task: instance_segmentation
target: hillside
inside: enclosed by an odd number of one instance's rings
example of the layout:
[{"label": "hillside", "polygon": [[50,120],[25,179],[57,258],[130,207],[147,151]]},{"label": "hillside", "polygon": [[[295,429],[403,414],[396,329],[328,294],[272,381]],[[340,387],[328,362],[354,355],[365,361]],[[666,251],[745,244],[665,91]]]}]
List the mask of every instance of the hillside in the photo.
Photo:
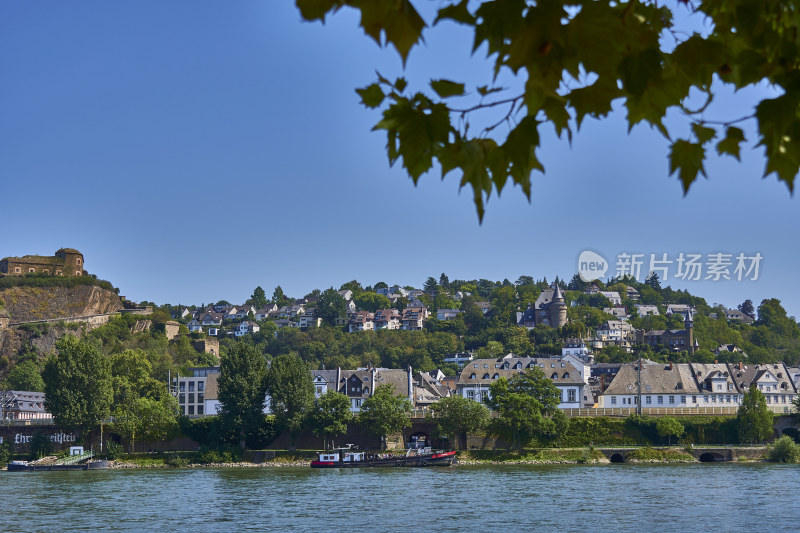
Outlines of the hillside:
[{"label": "hillside", "polygon": [[49,319],[54,319],[116,312],[123,308],[119,296],[112,291],[95,285],[79,285],[72,287],[63,287],[57,286],[45,287],[20,286],[5,288],[0,288],[0,300],[5,301],[5,309],[10,316],[12,323]]}]

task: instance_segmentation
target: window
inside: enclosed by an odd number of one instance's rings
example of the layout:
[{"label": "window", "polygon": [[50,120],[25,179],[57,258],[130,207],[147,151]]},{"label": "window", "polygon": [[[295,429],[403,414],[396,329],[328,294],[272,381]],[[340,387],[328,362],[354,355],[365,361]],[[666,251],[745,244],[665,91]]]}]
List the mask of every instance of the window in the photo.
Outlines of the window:
[{"label": "window", "polygon": [[21,268],[19,267],[15,267],[15,273],[21,273]]},{"label": "window", "polygon": [[204,382],[201,381],[197,383],[197,388],[198,392],[200,392],[204,391]]},{"label": "window", "polygon": [[184,393],[180,393],[178,396],[179,405],[180,404],[185,404],[185,395]]},{"label": "window", "polygon": [[476,379],[476,375],[477,374],[474,373],[470,374],[469,380],[470,379]]},{"label": "window", "polygon": [[35,268],[31,267],[30,266],[28,272],[31,273],[35,272]]},{"label": "window", "polygon": [[617,401],[616,403],[616,397],[612,396],[611,399],[611,403],[612,405],[616,405]]},{"label": "window", "polygon": [[197,396],[197,403],[201,403],[201,405],[204,401],[204,393],[198,393]]},{"label": "window", "polygon": [[681,398],[681,404],[686,404],[687,402],[686,400],[686,396],[684,395],[682,395]]},{"label": "window", "polygon": [[179,391],[181,392],[185,392],[186,383],[185,381],[181,381],[179,384]]},{"label": "window", "polygon": [[556,379],[558,378],[558,374],[554,372],[551,376],[551,379]]},{"label": "window", "polygon": [[569,377],[569,373],[567,372],[565,372],[562,377],[564,379],[568,379]]},{"label": "window", "polygon": [[697,404],[698,402],[697,403],[697,398],[696,396],[692,396],[692,402],[693,404]]},{"label": "window", "polygon": [[576,392],[574,389],[570,389],[567,391],[568,395],[568,402],[575,402],[576,400]]},{"label": "window", "polygon": [[189,392],[193,392],[195,389],[195,383],[194,381],[190,381],[188,384],[188,388]]},{"label": "window", "polygon": [[675,404],[675,396],[671,395],[669,397],[669,404]]},{"label": "window", "polygon": [[663,396],[658,396],[657,399],[657,403],[659,404],[663,404]]},{"label": "window", "polygon": [[188,396],[188,403],[195,403],[195,394],[193,393],[189,393]]},{"label": "window", "polygon": [[646,396],[645,404],[646,403],[648,405],[652,404],[652,397],[650,396]]},{"label": "window", "polygon": [[495,373],[492,378],[493,379],[497,379],[499,378],[499,374],[497,373]]},{"label": "window", "polygon": [[482,379],[489,379],[489,377],[490,377],[488,373],[486,373],[484,374]]},{"label": "window", "polygon": [[468,391],[467,392],[467,398],[473,400],[475,395],[474,391],[470,391],[472,390]]},{"label": "window", "polygon": [[195,413],[195,406],[193,405],[189,405],[188,408],[188,415],[194,415]]},{"label": "window", "polygon": [[200,415],[204,414],[204,407],[203,405],[199,405],[197,408],[197,414]]}]

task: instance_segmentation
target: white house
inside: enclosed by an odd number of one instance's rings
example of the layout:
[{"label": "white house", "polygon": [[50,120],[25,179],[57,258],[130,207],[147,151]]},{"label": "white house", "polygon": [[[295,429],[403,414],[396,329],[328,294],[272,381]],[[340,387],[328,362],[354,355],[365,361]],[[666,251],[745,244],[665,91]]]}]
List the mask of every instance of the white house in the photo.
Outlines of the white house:
[{"label": "white house", "polygon": [[256,333],[256,332],[260,331],[260,326],[254,322],[246,320],[241,322],[235,330],[234,333],[236,337],[240,337],[244,335]]},{"label": "white house", "polygon": [[202,331],[202,324],[199,320],[195,319],[192,319],[187,325],[188,328],[190,332],[197,332]]},{"label": "white house", "polygon": [[437,310],[437,319],[441,321],[450,321],[455,319],[458,315],[463,312],[459,309],[443,309],[445,308]]},{"label": "white house", "polygon": [[617,291],[599,291],[601,295],[605,296],[611,303],[612,305],[617,306],[621,305],[622,303],[621,297]]}]

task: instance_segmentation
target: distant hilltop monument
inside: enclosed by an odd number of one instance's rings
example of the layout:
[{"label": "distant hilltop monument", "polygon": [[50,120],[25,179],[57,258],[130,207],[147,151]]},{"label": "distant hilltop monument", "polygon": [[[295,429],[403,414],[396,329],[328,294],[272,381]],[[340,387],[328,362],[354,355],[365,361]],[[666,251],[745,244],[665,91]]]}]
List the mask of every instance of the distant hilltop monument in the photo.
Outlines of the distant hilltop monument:
[{"label": "distant hilltop monument", "polygon": [[0,274],[9,275],[24,275],[30,273],[38,273],[56,276],[77,276],[88,275],[85,266],[83,254],[76,249],[62,248],[55,252],[55,256],[26,255],[22,257],[7,257],[0,260]]}]

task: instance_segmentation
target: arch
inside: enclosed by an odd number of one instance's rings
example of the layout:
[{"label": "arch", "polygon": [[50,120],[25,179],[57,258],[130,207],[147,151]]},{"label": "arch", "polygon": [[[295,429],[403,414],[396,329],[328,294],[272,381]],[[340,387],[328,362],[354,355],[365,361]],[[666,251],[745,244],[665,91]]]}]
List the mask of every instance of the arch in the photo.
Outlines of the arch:
[{"label": "arch", "polygon": [[610,460],[611,463],[624,463],[625,461],[625,457],[620,453],[615,453],[611,455]]},{"label": "arch", "polygon": [[713,452],[706,452],[701,454],[698,458],[700,462],[722,462],[726,460],[721,454]]}]

